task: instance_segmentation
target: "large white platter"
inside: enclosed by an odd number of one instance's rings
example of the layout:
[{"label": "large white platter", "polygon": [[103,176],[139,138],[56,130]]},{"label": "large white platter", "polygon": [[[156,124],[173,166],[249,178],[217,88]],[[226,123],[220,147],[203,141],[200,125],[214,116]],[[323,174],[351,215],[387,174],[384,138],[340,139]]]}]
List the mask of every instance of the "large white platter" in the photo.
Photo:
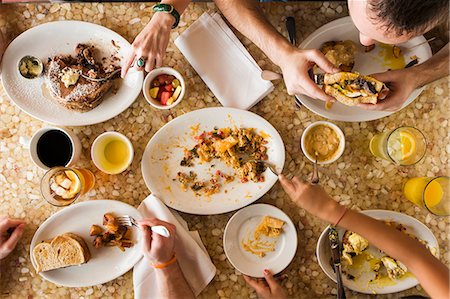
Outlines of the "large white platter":
[{"label": "large white platter", "polygon": [[[191,170],[195,171],[198,175],[199,180],[209,180],[211,171],[221,170],[228,174],[235,173],[232,169],[217,159],[210,163],[200,164],[196,162],[194,167],[181,167],[180,162],[183,157],[183,148],[192,148],[196,143],[193,138],[192,126],[199,125],[198,135],[203,131],[211,131],[216,127],[220,128],[227,127],[237,127],[254,128],[258,133],[262,132],[268,135],[267,140],[269,162],[275,166],[280,173],[283,168],[285,157],[285,150],[283,142],[278,132],[269,122],[254,113],[238,109],[218,107],[220,108],[207,108],[194,111],[176,118],[160,129],[150,140],[143,155],[141,168],[143,177],[147,186],[153,194],[164,201],[166,205],[183,212],[194,214],[208,215],[224,213],[241,208],[253,202],[265,194],[277,182],[277,178],[268,168],[264,174],[266,182],[258,183],[251,182],[240,183],[238,179],[222,187],[221,192],[208,197],[202,196],[195,196],[191,190],[183,192],[178,181],[174,181],[179,171],[187,172]],[[214,164],[214,168],[209,167]]]},{"label": "large white platter", "polygon": [[[303,49],[320,49],[323,43],[328,41],[351,40],[357,45],[358,52],[355,58],[355,64],[353,71],[366,75],[385,71],[389,68],[384,65],[381,49],[377,43],[375,49],[368,53],[364,53],[363,47],[359,41],[359,33],[352,21],[350,17],[344,17],[333,21],[321,27],[315,31],[302,42],[299,47]],[[394,112],[374,111],[365,110],[357,107],[352,107],[336,102],[331,109],[326,109],[323,101],[313,99],[304,95],[297,95],[297,97],[306,108],[321,116],[332,120],[354,122],[369,121],[379,119],[391,114]],[[426,43],[411,50],[404,51],[405,63],[410,62],[410,56],[415,55],[419,58],[419,63],[422,63],[431,57],[432,53],[429,44]],[[422,36],[420,36],[399,45],[403,50],[426,41],[426,39]],[[409,104],[422,93],[423,87],[414,91],[405,103],[402,108],[406,107]]]},{"label": "large white platter", "polygon": [[[264,277],[263,270],[268,269],[274,274],[279,273],[287,267],[294,257],[297,249],[297,233],[294,225],[289,217],[281,210],[273,206],[266,204],[255,204],[242,209],[234,214],[228,222],[224,232],[224,250],[227,257],[231,263],[237,270],[246,275],[254,277]],[[283,228],[283,232],[278,239],[276,244],[275,251],[271,252],[267,252],[265,256],[261,258],[244,250],[241,245],[241,241],[254,231],[264,216],[270,216],[285,221]]]},{"label": "large white platter", "polygon": [[42,241],[51,239],[56,236],[68,232],[72,232],[82,237],[88,245],[91,254],[91,258],[86,264],[43,272],[39,273],[43,278],[58,285],[69,287],[85,287],[104,283],[114,279],[122,275],[131,269],[142,258],[141,241],[141,235],[140,230],[134,227],[132,229],[132,238],[135,243],[133,247],[127,249],[123,253],[118,247],[108,247],[96,249],[92,246],[93,237],[89,236],[90,228],[92,224],[102,225],[103,214],[110,212],[117,216],[124,215],[129,215],[138,220],[142,218],[139,212],[133,207],[127,204],[113,200],[93,200],[75,204],[65,208],[54,214],[43,223],[34,234],[30,247],[30,252],[32,264],[36,269],[36,265],[33,256],[33,248]]},{"label": "large white platter", "polygon": [[21,58],[26,55],[31,55],[39,58],[45,63],[49,57],[60,54],[74,54],[75,48],[78,43],[87,43],[92,44],[98,48],[102,57],[109,57],[114,48],[111,42],[113,39],[120,48],[119,57],[123,59],[131,47],[128,41],[115,32],[102,26],[90,23],[78,21],[57,21],[43,24],[27,30],[17,37],[8,47],[2,61],[2,80],[5,91],[14,103],[21,109],[37,119],[53,124],[64,126],[74,126],[89,125],[102,122],[117,116],[131,105],[139,94],[142,87],[143,73],[133,69],[120,83],[116,94],[108,93],[101,104],[89,112],[81,113],[67,110],[50,98],[43,89],[44,81],[42,76],[38,78],[31,80],[22,77],[18,71],[18,64]]},{"label": "large white platter", "polygon": [[[388,221],[394,221],[403,225],[407,228],[407,232],[411,233],[420,239],[427,242],[428,246],[436,249],[438,256],[439,252],[438,241],[429,228],[413,217],[397,212],[385,210],[367,210],[360,212],[366,215],[376,219]],[[415,277],[411,276],[398,280],[392,285],[381,285],[373,284],[369,285],[368,281],[374,277],[369,271],[365,272],[362,268],[362,274],[360,278],[356,280],[348,280],[343,274],[343,282],[346,287],[357,292],[369,294],[386,294],[400,292],[406,290],[415,286],[419,283]],[[331,255],[330,247],[328,239],[328,226],[322,233],[318,241],[316,251],[317,258],[320,266],[327,276],[335,282],[336,278],[332,266],[330,265]],[[378,250],[370,244],[367,250],[372,254],[376,255]],[[339,228],[338,231],[341,242],[346,230]]]}]

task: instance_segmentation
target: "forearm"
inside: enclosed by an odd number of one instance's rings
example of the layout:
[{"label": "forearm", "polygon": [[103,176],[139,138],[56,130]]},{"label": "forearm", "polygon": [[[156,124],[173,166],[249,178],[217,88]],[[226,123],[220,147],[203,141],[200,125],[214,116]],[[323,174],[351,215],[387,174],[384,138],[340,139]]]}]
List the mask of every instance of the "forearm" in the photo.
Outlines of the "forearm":
[{"label": "forearm", "polygon": [[155,269],[157,278],[157,283],[159,287],[161,298],[172,299],[187,299],[194,298],[194,295],[187,282],[179,266],[178,262],[177,262],[164,268],[160,269]]},{"label": "forearm", "polygon": [[162,0],[161,3],[165,4],[169,4],[173,6],[177,11],[180,15],[182,14],[188,5],[191,1],[192,0]]},{"label": "forearm", "polygon": [[341,220],[339,226],[352,231],[364,237],[373,245],[392,257],[399,260],[413,273],[430,296],[434,298],[443,298],[449,296],[449,269],[430,253],[426,247],[416,240],[399,231],[394,228],[388,226],[382,222],[355,211],[349,210]]},{"label": "forearm", "polygon": [[430,83],[443,77],[449,75],[449,43],[444,47],[440,51],[425,62],[412,68],[415,75],[414,77],[417,81],[417,87],[420,87]]},{"label": "forearm", "polygon": [[267,20],[260,9],[258,1],[254,0],[213,0],[230,23],[239,31],[248,38],[264,52],[272,62],[278,65],[287,52],[291,51],[293,47]]}]

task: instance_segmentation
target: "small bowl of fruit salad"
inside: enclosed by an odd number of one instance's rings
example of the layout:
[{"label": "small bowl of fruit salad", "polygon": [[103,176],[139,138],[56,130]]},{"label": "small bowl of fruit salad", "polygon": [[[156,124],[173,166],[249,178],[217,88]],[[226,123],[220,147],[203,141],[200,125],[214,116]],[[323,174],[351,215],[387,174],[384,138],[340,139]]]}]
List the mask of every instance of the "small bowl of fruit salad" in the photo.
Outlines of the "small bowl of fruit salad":
[{"label": "small bowl of fruit salad", "polygon": [[143,86],[143,93],[147,101],[154,107],[160,109],[169,109],[175,107],[182,99],[185,93],[185,83],[183,78],[179,72],[169,67],[162,67],[153,70],[146,75]]}]

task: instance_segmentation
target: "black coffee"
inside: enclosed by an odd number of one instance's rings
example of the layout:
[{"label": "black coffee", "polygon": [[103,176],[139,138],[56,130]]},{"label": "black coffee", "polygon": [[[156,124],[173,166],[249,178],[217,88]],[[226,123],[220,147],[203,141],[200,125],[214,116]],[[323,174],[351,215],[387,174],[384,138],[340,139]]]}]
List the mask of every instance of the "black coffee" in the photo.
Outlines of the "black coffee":
[{"label": "black coffee", "polygon": [[48,167],[62,166],[66,166],[69,162],[71,158],[73,151],[72,143],[70,139],[64,132],[57,130],[51,130],[44,133],[40,138],[37,143],[37,153],[38,157],[42,163]]}]

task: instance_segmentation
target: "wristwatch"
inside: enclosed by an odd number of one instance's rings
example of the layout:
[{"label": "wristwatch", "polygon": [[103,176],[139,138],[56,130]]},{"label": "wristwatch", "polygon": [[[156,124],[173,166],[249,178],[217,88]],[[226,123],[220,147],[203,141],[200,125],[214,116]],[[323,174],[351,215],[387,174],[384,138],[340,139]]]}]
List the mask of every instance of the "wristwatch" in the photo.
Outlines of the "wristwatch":
[{"label": "wristwatch", "polygon": [[162,12],[170,14],[175,18],[175,22],[172,27],[172,29],[176,28],[178,26],[180,19],[180,15],[176,9],[171,5],[170,4],[166,4],[158,3],[160,4],[155,4],[152,8],[153,12]]}]

